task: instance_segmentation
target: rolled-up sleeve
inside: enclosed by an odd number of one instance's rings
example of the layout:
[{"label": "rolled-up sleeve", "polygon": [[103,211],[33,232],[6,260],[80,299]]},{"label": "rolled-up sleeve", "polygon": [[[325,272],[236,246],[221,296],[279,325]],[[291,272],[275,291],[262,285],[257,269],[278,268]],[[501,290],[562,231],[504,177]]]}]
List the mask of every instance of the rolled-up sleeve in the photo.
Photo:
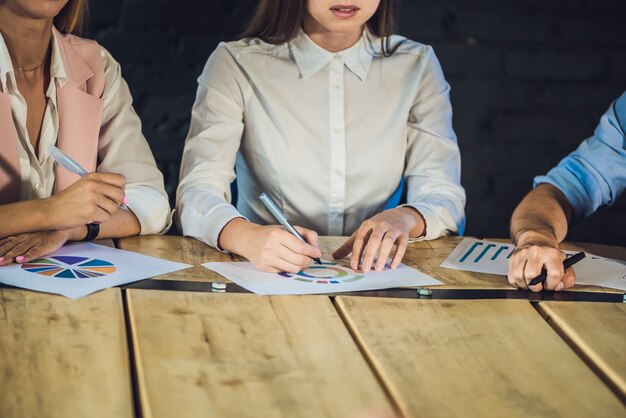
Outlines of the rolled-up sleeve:
[{"label": "rolled-up sleeve", "polygon": [[572,206],[572,222],[580,221],[593,213],[601,206],[613,204],[626,187],[626,137],[623,126],[626,122],[626,92],[620,98],[616,100],[602,117],[593,135],[582,143],[579,147],[545,175],[536,177],[534,181],[534,186],[544,183],[552,184],[562,191]]},{"label": "rolled-up sleeve", "polygon": [[164,233],[171,224],[171,211],[162,175],[157,166],[150,148],[141,131],[141,121],[132,106],[132,98],[128,86],[122,77],[120,66],[103,47],[101,53],[105,68],[105,89],[103,95],[103,115],[100,133],[97,171],[123,174],[126,179],[126,195],[129,201],[128,205],[139,221],[142,235]]},{"label": "rolled-up sleeve", "polygon": [[235,159],[240,146],[244,126],[243,121],[243,95],[240,77],[241,73],[233,58],[223,45],[220,45],[209,59],[199,79],[196,100],[193,107],[190,128],[185,144],[181,166],[180,181],[177,192],[177,221],[184,235],[192,236],[218,249],[219,235],[224,226],[234,218],[243,217],[231,203],[230,183],[235,179]]},{"label": "rolled-up sleeve", "polygon": [[417,209],[422,215],[426,223],[426,234],[423,239],[434,239],[452,232],[463,234],[465,223],[465,192],[460,182],[461,159],[456,137],[452,125],[452,109],[449,96],[450,88],[444,77],[441,67],[431,47],[423,57],[426,61],[421,77],[420,87],[408,118],[408,146],[404,176],[407,180],[407,205]]}]

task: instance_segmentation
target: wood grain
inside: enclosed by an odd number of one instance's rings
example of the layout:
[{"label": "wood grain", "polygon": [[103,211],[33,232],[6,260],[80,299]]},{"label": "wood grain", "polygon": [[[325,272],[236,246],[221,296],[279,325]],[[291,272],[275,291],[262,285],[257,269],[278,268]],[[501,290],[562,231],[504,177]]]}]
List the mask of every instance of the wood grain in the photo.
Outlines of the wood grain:
[{"label": "wood grain", "polygon": [[257,417],[357,417],[359,413],[377,411],[390,413],[391,409],[382,389],[328,298],[321,296],[260,297],[252,295],[191,293],[127,290],[143,415],[147,417]]},{"label": "wood grain", "polygon": [[210,282],[214,281],[231,282],[219,274],[205,268],[200,264],[208,262],[228,262],[233,260],[229,254],[220,252],[198,240],[190,237],[150,235],[152,236],[139,236],[119,239],[118,248],[172,261],[190,264],[194,267],[154,277],[151,279],[162,280],[199,281]]},{"label": "wood grain", "polygon": [[622,403],[549,326],[527,301],[515,300],[444,301],[338,297],[336,303],[354,335],[405,417],[448,417],[454,416],[473,417],[591,417],[625,416],[626,409]]},{"label": "wood grain", "polygon": [[626,303],[592,303],[540,302],[539,310],[549,323],[593,369],[595,369],[626,403]]},{"label": "wood grain", "polygon": [[39,417],[134,417],[133,409],[129,360],[121,294],[120,289],[108,289],[77,300],[73,300],[59,296],[22,290],[5,288],[0,290],[0,389],[0,416],[4,418]]}]

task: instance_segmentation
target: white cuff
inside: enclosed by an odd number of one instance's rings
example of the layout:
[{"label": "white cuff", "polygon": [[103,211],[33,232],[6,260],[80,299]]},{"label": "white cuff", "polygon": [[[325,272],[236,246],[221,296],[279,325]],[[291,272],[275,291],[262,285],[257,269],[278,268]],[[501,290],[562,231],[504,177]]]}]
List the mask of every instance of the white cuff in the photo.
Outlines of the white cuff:
[{"label": "white cuff", "polygon": [[141,229],[140,235],[161,234],[167,231],[170,227],[172,223],[172,215],[168,200],[157,191],[149,187],[141,186],[127,186],[125,190],[126,196],[128,200],[128,206],[133,212],[139,221]]}]

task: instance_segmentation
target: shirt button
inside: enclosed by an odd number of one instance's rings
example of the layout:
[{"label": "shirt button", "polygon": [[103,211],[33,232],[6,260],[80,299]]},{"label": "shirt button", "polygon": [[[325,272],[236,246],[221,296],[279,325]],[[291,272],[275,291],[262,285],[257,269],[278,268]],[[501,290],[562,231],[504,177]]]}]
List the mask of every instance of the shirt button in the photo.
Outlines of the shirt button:
[{"label": "shirt button", "polygon": [[38,183],[35,185],[35,188],[36,190],[40,190],[42,188],[42,184]]}]

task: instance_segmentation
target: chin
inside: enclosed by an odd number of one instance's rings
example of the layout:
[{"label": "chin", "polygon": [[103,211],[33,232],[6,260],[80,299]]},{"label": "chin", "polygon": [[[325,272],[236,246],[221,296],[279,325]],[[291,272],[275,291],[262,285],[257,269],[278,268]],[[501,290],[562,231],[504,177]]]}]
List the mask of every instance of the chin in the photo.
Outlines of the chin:
[{"label": "chin", "polygon": [[363,26],[366,22],[354,21],[336,21],[334,22],[330,22],[326,25],[324,25],[328,30],[334,33],[341,34],[348,34],[353,33],[357,31],[360,31]]},{"label": "chin", "polygon": [[8,0],[6,3],[10,2],[15,4],[20,11],[25,17],[29,17],[35,19],[51,19],[58,15],[63,8],[68,2],[68,0]]}]

